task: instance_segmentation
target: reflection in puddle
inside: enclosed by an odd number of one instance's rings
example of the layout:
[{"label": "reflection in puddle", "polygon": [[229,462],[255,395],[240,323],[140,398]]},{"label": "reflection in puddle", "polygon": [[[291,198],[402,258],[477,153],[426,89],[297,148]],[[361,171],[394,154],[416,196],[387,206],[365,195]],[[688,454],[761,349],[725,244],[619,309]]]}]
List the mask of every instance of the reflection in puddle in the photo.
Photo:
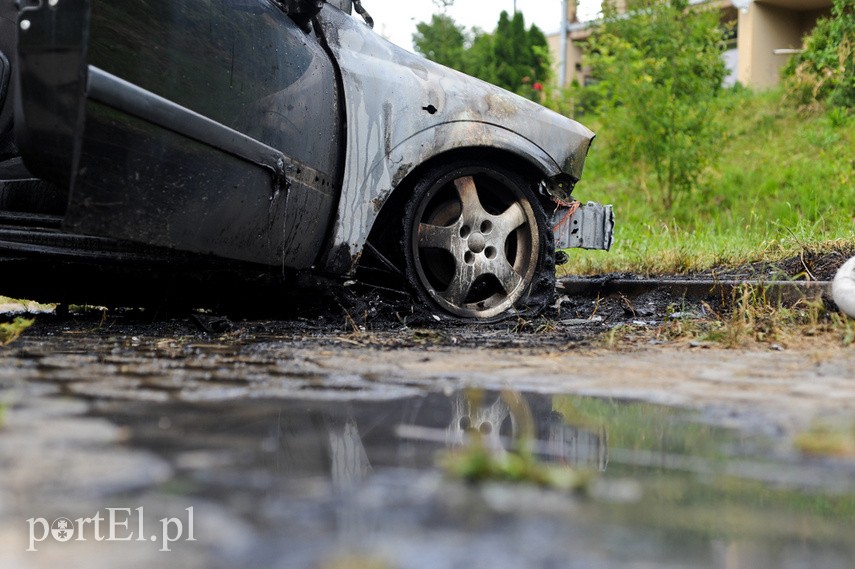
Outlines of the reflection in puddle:
[{"label": "reflection in puddle", "polygon": [[[855,466],[852,461],[802,458],[785,437],[715,426],[707,415],[647,404],[551,395],[460,392],[448,396],[431,394],[386,401],[281,400],[179,405],[135,403],[99,404],[99,413],[131,428],[131,444],[149,448],[171,461],[179,476],[162,490],[219,503],[255,527],[252,564],[273,561],[282,566],[313,566],[338,551],[357,552],[390,560],[390,567],[706,567],[720,569],[759,569],[785,567],[838,568],[855,566],[855,545],[850,538],[855,516]],[[597,474],[589,496],[583,497],[527,485],[495,484],[472,486],[445,477],[435,464],[439,453],[464,447],[474,434],[496,453],[511,452],[520,441],[527,441],[540,461]]]}]

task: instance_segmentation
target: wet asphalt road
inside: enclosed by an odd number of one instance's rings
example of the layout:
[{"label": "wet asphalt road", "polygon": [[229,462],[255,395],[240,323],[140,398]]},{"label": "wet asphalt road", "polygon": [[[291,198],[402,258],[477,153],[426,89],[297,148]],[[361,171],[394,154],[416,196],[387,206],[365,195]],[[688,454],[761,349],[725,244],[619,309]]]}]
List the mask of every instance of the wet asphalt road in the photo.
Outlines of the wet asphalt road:
[{"label": "wet asphalt road", "polygon": [[[17,343],[0,350],[0,397],[5,409],[0,437],[0,567],[580,567],[839,568],[855,566],[855,461],[852,457],[818,458],[800,453],[793,442],[818,421],[855,436],[855,359],[848,350],[749,353],[653,347],[618,353],[598,349],[590,327],[581,330],[571,323],[548,330],[521,331],[510,325],[486,330],[397,328],[380,332],[243,322],[222,333],[204,333],[187,321],[152,325],[89,318],[39,324]],[[477,429],[495,448],[512,447],[519,438],[520,407],[530,413],[540,460],[590,474],[594,481],[583,495],[504,482],[472,486],[447,476],[438,465],[443,454],[463,447],[469,429]],[[53,535],[63,518],[74,532]]]}]

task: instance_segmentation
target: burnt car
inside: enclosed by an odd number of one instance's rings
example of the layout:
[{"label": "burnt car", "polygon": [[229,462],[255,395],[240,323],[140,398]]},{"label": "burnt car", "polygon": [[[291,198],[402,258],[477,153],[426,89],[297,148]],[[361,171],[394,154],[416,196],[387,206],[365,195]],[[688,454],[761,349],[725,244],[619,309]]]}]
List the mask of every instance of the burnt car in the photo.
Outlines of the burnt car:
[{"label": "burnt car", "polygon": [[572,195],[594,134],[582,125],[509,92],[431,62],[389,43],[370,28],[370,18],[359,2],[308,0],[0,0],[0,294],[74,302],[110,302],[156,292],[175,276],[206,277],[204,289],[215,296],[235,280],[290,283],[305,274],[351,280],[360,268],[397,277],[432,312],[462,319],[488,319],[541,308],[553,294],[556,248],[609,249],[614,223],[610,206],[574,202]]}]

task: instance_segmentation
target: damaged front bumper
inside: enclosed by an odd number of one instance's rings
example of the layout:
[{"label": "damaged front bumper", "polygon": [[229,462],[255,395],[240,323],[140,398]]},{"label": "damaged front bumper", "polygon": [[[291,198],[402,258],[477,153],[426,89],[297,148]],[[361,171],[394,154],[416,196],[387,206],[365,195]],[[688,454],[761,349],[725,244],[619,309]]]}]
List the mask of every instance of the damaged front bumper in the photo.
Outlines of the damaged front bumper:
[{"label": "damaged front bumper", "polygon": [[583,204],[577,201],[566,203],[561,201],[553,214],[551,224],[553,228],[556,249],[579,248],[591,250],[609,250],[612,246],[614,234],[614,214],[612,205],[603,205],[593,202]]}]

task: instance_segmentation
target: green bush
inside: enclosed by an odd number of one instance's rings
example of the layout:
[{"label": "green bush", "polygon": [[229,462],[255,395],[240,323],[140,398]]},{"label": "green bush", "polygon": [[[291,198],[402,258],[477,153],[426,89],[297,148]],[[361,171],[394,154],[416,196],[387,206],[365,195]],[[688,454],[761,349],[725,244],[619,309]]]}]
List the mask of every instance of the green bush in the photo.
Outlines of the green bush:
[{"label": "green bush", "polygon": [[811,35],[807,38],[804,52],[793,57],[784,69],[785,86],[789,97],[799,105],[806,108],[816,108],[824,104],[831,108],[843,109],[849,112],[855,107],[855,2],[851,0],[834,0],[831,17],[820,19]]},{"label": "green bush", "polygon": [[597,94],[587,98],[600,101],[598,111],[602,119],[602,131],[609,139],[610,156],[615,163],[634,163],[640,171],[655,171],[658,187],[654,189],[666,207],[670,207],[680,195],[693,188],[700,174],[715,155],[721,129],[720,124],[711,119],[710,109],[721,89],[726,68],[721,57],[723,33],[716,10],[694,6],[690,8],[687,0],[637,0],[630,3],[629,17],[619,14],[608,4],[604,4],[604,23],[588,45],[587,59],[598,82],[592,89]]}]

